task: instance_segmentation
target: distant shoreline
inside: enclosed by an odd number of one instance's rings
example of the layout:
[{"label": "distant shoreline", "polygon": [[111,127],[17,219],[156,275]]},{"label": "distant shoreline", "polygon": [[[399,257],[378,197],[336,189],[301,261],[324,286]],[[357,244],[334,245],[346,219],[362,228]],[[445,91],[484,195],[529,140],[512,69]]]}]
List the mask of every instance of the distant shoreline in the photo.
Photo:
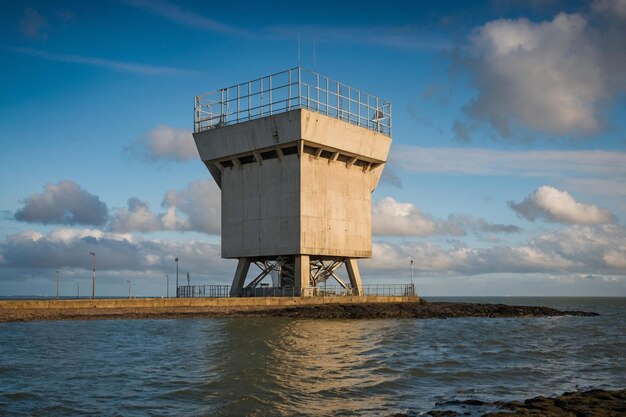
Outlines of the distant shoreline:
[{"label": "distant shoreline", "polygon": [[338,300],[324,299],[300,301],[296,299],[258,299],[246,304],[236,305],[232,302],[216,302],[211,305],[197,301],[203,299],[154,299],[140,304],[141,300],[85,301],[84,306],[76,303],[65,305],[63,301],[51,302],[45,306],[36,305],[34,301],[26,301],[18,305],[0,301],[0,322],[11,322],[45,320],[99,320],[122,319],[172,319],[195,318],[260,317],[281,317],[311,319],[385,319],[389,318],[442,319],[468,317],[499,318],[526,317],[583,316],[597,316],[597,313],[580,311],[563,311],[547,307],[531,306],[516,306],[500,304],[435,302],[395,300],[357,302],[351,298]]}]

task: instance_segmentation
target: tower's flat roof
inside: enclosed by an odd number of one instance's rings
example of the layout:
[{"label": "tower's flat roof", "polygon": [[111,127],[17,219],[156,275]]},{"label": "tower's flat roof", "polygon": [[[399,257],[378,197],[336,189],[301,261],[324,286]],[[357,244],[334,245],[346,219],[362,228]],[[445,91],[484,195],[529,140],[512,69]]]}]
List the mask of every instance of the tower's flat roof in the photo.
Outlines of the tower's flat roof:
[{"label": "tower's flat roof", "polygon": [[297,109],[308,109],[365,128],[379,132],[387,136],[391,136],[391,123],[392,107],[390,102],[333,80],[303,67],[298,67],[207,93],[195,97],[194,114],[194,131],[198,132],[244,122]]}]

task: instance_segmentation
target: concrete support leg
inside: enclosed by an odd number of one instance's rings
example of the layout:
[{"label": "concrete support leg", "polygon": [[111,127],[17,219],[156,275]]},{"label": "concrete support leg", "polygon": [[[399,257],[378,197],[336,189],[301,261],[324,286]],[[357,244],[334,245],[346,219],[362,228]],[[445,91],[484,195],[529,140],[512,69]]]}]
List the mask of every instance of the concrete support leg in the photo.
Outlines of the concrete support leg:
[{"label": "concrete support leg", "polygon": [[243,286],[248,273],[249,268],[251,262],[249,258],[239,258],[237,268],[233,280],[230,291],[230,297],[239,297],[243,295]]},{"label": "concrete support leg", "polygon": [[295,258],[295,268],[294,275],[295,287],[295,291],[296,295],[303,296],[312,296],[309,291],[310,283],[310,257],[307,255],[296,255]]},{"label": "concrete support leg", "polygon": [[361,278],[356,259],[352,258],[346,258],[345,263],[346,268],[348,273],[349,279],[355,295],[363,295],[363,291]]}]

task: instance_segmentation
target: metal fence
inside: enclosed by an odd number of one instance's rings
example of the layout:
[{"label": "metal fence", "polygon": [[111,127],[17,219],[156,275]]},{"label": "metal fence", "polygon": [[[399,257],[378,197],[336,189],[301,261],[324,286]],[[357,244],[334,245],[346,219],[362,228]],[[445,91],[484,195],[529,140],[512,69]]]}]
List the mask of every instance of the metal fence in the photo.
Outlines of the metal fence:
[{"label": "metal fence", "polygon": [[243,297],[292,297],[296,296],[296,291],[294,287],[269,287],[260,286],[262,287],[248,288],[244,288]]},{"label": "metal fence", "polygon": [[307,109],[391,136],[391,103],[378,97],[363,92],[302,67],[297,67],[285,71],[197,96],[194,105],[194,131],[198,132],[260,118],[296,109]]},{"label": "metal fence", "polygon": [[[221,298],[230,297],[230,286],[226,285],[200,285],[198,286],[182,286],[178,287],[177,297],[181,298]],[[414,284],[374,284],[361,287],[363,291],[362,295],[369,296],[416,296]],[[302,296],[315,297],[336,297],[358,295],[355,288],[347,288],[340,286],[322,286],[318,287],[311,287],[302,289]],[[244,288],[243,297],[289,297],[298,296],[294,287],[268,287],[263,286],[254,288]]]},{"label": "metal fence", "polygon": [[[371,285],[362,286],[362,295],[367,296],[415,296],[415,289],[413,284],[375,284]],[[322,286],[316,287],[311,287],[303,289],[303,296],[324,297],[350,296],[359,294],[357,294],[356,288],[347,288],[340,286]]]},{"label": "metal fence", "polygon": [[200,285],[196,286],[178,286],[177,297],[182,298],[220,298],[229,297],[230,289],[230,285]]}]

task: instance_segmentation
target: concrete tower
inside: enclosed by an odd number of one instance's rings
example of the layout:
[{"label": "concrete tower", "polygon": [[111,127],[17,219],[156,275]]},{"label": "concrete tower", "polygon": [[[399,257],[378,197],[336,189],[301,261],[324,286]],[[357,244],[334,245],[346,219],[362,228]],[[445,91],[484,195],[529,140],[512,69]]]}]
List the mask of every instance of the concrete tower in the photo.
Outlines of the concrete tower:
[{"label": "concrete tower", "polygon": [[[349,294],[362,295],[362,288],[357,259],[372,257],[371,195],[378,183],[391,145],[391,106],[388,102],[322,76],[304,68],[299,67],[196,97],[194,138],[200,155],[222,192],[222,257],[239,260],[231,288],[231,297],[279,293],[311,296],[320,293],[321,284],[332,278]],[[260,272],[246,282],[251,264],[258,265]],[[348,279],[342,278],[337,270],[344,264]]]}]

